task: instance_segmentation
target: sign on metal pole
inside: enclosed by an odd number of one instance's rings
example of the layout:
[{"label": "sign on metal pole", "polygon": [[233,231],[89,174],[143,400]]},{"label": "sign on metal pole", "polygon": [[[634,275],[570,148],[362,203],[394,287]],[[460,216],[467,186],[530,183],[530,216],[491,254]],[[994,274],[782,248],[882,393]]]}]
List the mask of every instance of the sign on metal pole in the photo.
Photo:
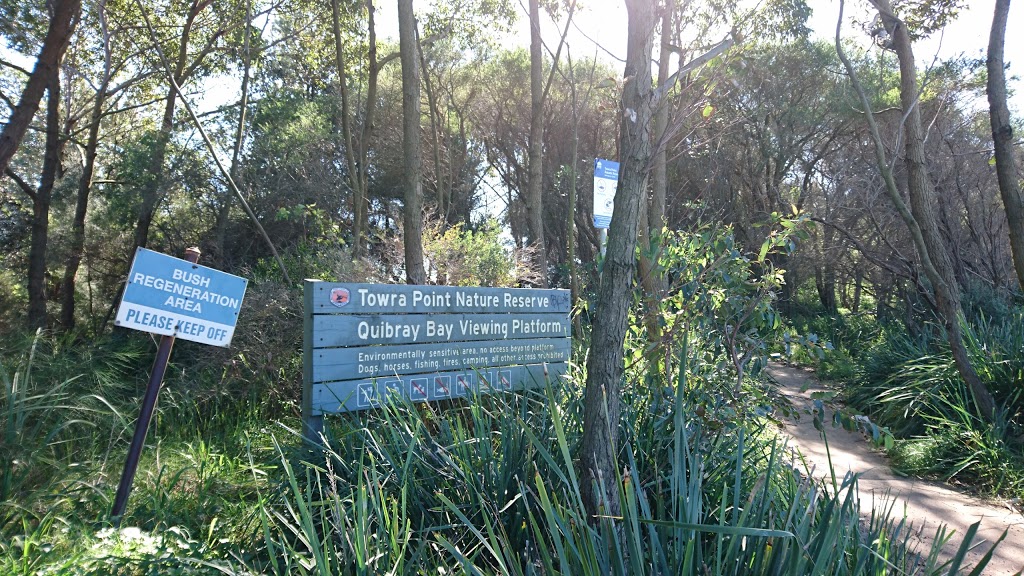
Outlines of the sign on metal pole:
[{"label": "sign on metal pole", "polygon": [[231,341],[247,284],[246,279],[143,248],[139,248],[134,259],[115,322],[119,326],[227,348]]},{"label": "sign on metal pole", "polygon": [[380,407],[391,396],[410,401],[433,401],[541,386],[565,373],[570,355],[570,295],[568,290],[360,284],[343,284],[306,280],[304,287],[304,381],[302,405],[305,433],[313,441],[321,428],[323,414]]},{"label": "sign on metal pole", "polygon": [[196,264],[201,254],[198,248],[186,249],[187,260],[183,260],[142,248],[138,248],[130,270],[115,322],[118,326],[162,335],[146,390],[110,516],[118,523],[125,512],[131,488],[164,375],[176,337],[212,345],[226,347],[230,344],[248,280]]},{"label": "sign on metal pole", "polygon": [[613,212],[615,194],[617,185],[619,169],[619,163],[604,159],[595,159],[594,182],[594,214],[593,219],[595,228],[604,229],[609,228]]}]

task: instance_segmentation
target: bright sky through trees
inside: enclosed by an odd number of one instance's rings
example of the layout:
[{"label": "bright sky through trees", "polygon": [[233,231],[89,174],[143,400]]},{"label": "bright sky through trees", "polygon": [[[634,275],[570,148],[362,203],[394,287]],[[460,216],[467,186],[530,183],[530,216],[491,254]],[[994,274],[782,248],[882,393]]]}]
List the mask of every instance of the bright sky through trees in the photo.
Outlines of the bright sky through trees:
[{"label": "bright sky through trees", "polygon": [[[595,52],[604,60],[610,62],[624,62],[626,43],[626,10],[622,0],[580,0],[580,9],[574,18],[575,25],[570,32],[569,43],[574,58],[591,57]],[[917,43],[914,49],[922,67],[929,65],[935,58],[946,59],[958,56],[984,58],[994,10],[994,0],[972,0],[945,30]],[[1011,106],[1018,114],[1024,107],[1024,84],[1018,79],[1024,72],[1024,35],[1012,33],[1024,24],[1024,9],[1020,1],[1011,5],[1005,51],[1009,69],[1007,76],[1012,91]],[[834,36],[839,5],[838,0],[808,0],[813,10],[810,26],[820,38],[830,39]],[[867,35],[853,21],[853,17],[864,21],[866,10],[862,2],[848,1],[843,29],[843,36],[867,43]],[[524,3],[519,10],[519,19],[512,33],[500,40],[503,45],[527,47],[529,43],[529,26]],[[383,37],[397,38],[397,22],[394,5],[385,2],[378,8],[377,19]],[[561,31],[560,27],[545,19],[542,32],[549,49],[553,51]]]}]

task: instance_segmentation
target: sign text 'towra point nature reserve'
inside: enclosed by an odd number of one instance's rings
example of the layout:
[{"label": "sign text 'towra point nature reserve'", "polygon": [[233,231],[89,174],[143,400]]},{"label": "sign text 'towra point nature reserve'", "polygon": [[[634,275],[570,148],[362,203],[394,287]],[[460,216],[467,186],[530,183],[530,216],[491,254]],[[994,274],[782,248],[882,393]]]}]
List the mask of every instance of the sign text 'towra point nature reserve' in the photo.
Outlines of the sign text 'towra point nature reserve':
[{"label": "sign text 'towra point nature reserve'", "polygon": [[570,298],[568,290],[489,288],[332,283],[306,280],[305,287],[304,385],[303,410],[305,418],[318,418],[324,413],[365,409],[380,406],[390,393],[414,401],[442,400],[498,390],[511,390],[543,385],[564,373],[570,353]]},{"label": "sign text 'towra point nature reserve'", "polygon": [[246,279],[140,247],[136,253],[114,324],[119,326],[227,348],[231,341],[247,284]]}]

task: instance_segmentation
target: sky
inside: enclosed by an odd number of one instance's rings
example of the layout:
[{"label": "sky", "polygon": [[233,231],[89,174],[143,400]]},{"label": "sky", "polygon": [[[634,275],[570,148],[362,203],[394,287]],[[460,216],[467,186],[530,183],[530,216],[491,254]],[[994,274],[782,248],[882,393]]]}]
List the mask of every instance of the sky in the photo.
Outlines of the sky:
[{"label": "sky", "polygon": [[[581,8],[576,14],[567,41],[574,58],[596,56],[620,70],[626,54],[626,32],[627,14],[623,0],[578,0]],[[915,42],[915,55],[921,70],[938,60],[945,60],[963,55],[969,57],[985,57],[995,4],[995,0],[967,0],[968,6],[942,31]],[[1009,67],[1007,74],[1009,89],[1015,93],[1008,104],[1016,117],[1024,112],[1024,81],[1013,76],[1024,76],[1024,35],[1016,32],[1024,27],[1024,1],[1011,3],[1004,54]],[[839,9],[839,0],[807,0],[812,12],[809,25],[816,37],[833,41]],[[846,0],[842,36],[868,46],[870,41],[865,32],[853,22],[855,16],[860,21],[868,20],[867,3],[859,0]],[[527,15],[526,0],[511,0],[519,6],[519,17],[511,33],[495,38],[505,47],[529,47],[529,25]],[[393,0],[383,0],[376,11],[376,20],[380,37],[397,39],[397,3]],[[545,17],[542,23],[542,38],[552,52],[557,45],[565,21],[555,24]],[[499,214],[505,207],[497,196],[485,192],[483,212]],[[428,10],[429,1],[415,0],[418,11]],[[983,96],[976,104],[980,108],[988,108]],[[748,0],[752,4],[758,0]]]},{"label": "sky", "polygon": [[[618,69],[624,60],[626,49],[626,10],[623,0],[579,0],[581,8],[576,15],[567,42],[575,58],[595,55]],[[937,58],[942,60],[958,56],[985,57],[995,0],[969,0],[959,16],[943,31],[915,43],[915,54],[922,69]],[[1013,77],[1024,76],[1024,34],[1018,33],[1024,26],[1024,2],[1011,3],[1004,57],[1009,65],[1007,77],[1013,95],[1010,105],[1016,116],[1024,112],[1024,80]],[[831,39],[834,35],[839,6],[838,0],[807,0],[813,11],[809,25],[820,38]],[[379,37],[397,39],[397,3],[393,0],[377,0],[377,21]],[[519,18],[512,33],[499,35],[497,39],[502,45],[527,47],[529,43],[529,30],[525,0],[512,0],[519,8]],[[237,85],[218,77],[209,86],[210,91],[199,105],[200,109],[213,108],[225,101],[237,99]],[[856,0],[848,0],[844,25],[844,37],[867,43],[866,33],[852,25],[851,16],[858,10],[863,19],[866,3]],[[542,36],[552,50],[557,44],[563,23],[556,24],[544,17]],[[34,65],[33,55],[18,55],[0,44],[0,56],[26,67]],[[429,1],[418,0],[416,4],[421,11],[429,8]]]},{"label": "sky", "polygon": [[[575,24],[570,31],[568,43],[575,58],[595,55],[618,68],[625,58],[627,14],[623,0],[579,0],[581,8],[574,18]],[[922,68],[938,59],[943,60],[962,55],[970,57],[985,57],[995,0],[968,0],[968,5],[945,30],[915,43],[915,54]],[[1024,35],[1016,32],[1024,27],[1024,2],[1011,3],[1004,57],[1009,64],[1007,76],[1010,87],[1016,93],[1010,104],[1016,113],[1024,112],[1024,80],[1013,80],[1012,76],[1024,76]],[[818,37],[831,40],[834,36],[839,7],[839,0],[807,0],[813,11],[809,25]],[[511,0],[519,6],[519,19],[512,34],[498,38],[503,45],[528,47],[529,43],[529,28],[525,0]],[[853,14],[865,20],[866,2],[847,0],[842,36],[868,43],[867,35],[852,23]],[[397,38],[397,23],[396,2],[383,1],[377,11],[378,28],[381,36]],[[546,18],[542,28],[542,36],[552,51],[556,47],[563,23],[556,25]],[[422,11],[426,2],[418,0],[417,4]]]}]

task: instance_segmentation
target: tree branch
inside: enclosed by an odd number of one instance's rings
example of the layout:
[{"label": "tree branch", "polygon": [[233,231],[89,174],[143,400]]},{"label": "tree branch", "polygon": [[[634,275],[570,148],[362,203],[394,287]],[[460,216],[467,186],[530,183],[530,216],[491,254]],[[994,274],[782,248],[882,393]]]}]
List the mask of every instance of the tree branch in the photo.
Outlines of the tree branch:
[{"label": "tree branch", "polygon": [[288,271],[276,248],[235,183],[229,172],[222,163],[212,142],[190,104],[178,85],[169,62],[159,44],[158,39],[151,25],[146,9],[141,0],[136,0],[136,4],[140,10],[156,51],[163,66],[168,79],[174,89],[180,96],[181,100],[223,177],[232,191],[266,243],[280,268],[283,276],[288,285],[292,284]]},{"label": "tree branch", "polygon": [[35,202],[37,199],[34,189],[24,180],[9,167],[3,172],[12,179],[26,195],[27,195]]},{"label": "tree branch", "polygon": [[680,77],[696,69],[701,67],[711,60],[720,55],[733,46],[736,43],[732,36],[728,36],[706,52],[683,65],[659,87],[655,90],[652,97],[652,101],[655,106],[661,101],[674,86]]},{"label": "tree branch", "polygon": [[26,76],[31,76],[31,73],[27,70],[13,63],[0,58],[0,66],[6,67],[17,71],[21,73]]},{"label": "tree branch", "polygon": [[[420,43],[421,49],[429,48],[448,32],[446,30],[442,30],[420,39]],[[387,64],[400,57],[400,51],[394,51],[377,60],[377,67],[379,71],[381,69]]]}]

